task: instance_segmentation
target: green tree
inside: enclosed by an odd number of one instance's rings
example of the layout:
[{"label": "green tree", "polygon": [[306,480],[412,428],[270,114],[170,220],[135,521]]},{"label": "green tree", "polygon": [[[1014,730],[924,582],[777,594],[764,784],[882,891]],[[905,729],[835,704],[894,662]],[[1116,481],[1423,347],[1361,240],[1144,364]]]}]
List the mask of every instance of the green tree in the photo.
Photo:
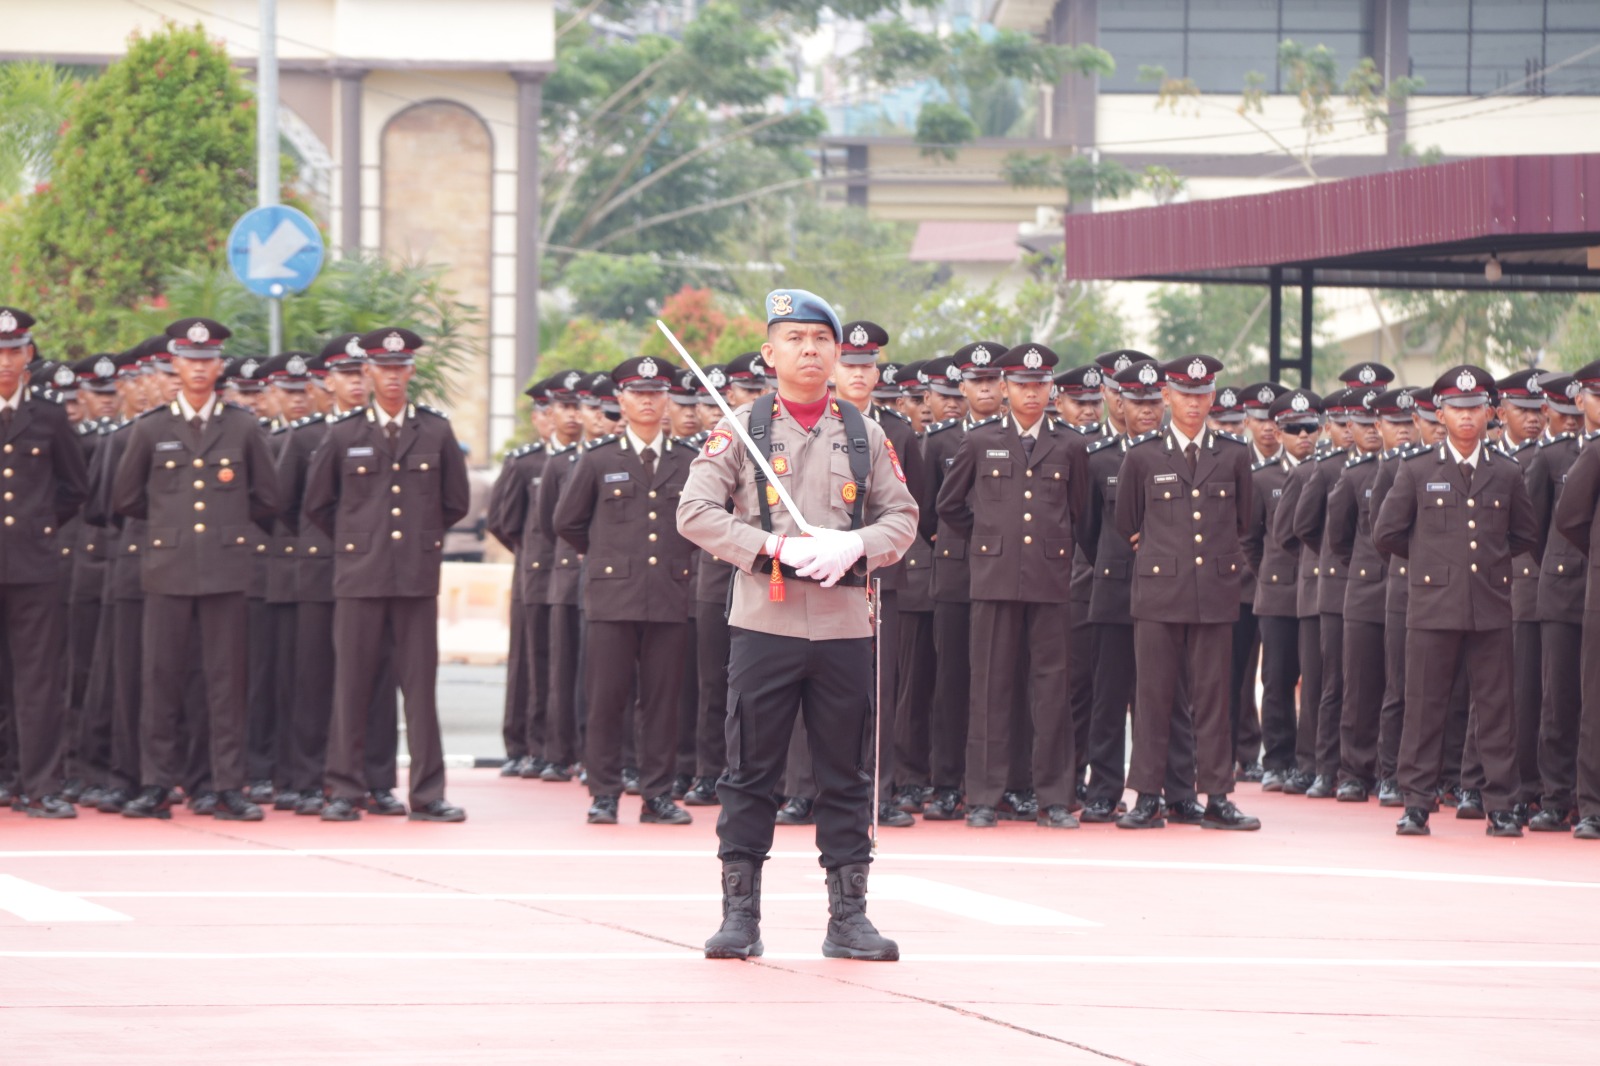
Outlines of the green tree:
[{"label": "green tree", "polygon": [[754,318],[740,315],[730,319],[712,349],[711,357],[715,363],[724,364],[746,352],[759,349],[766,339],[766,325]]},{"label": "green tree", "polygon": [[[703,365],[710,359],[715,346],[726,326],[727,318],[716,306],[714,294],[708,289],[695,289],[686,286],[662,302],[659,318],[671,329],[681,344]],[[682,361],[660,330],[651,322],[646,329],[637,354],[656,356],[678,366]]]},{"label": "green tree", "polygon": [[639,347],[641,332],[627,323],[613,320],[601,320],[579,315],[570,319],[553,345],[543,351],[537,374],[540,378],[560,371],[576,369],[588,373],[610,370]]},{"label": "green tree", "polygon": [[76,95],[77,85],[69,71],[48,63],[0,63],[0,202],[21,193],[28,181],[45,182],[50,178],[54,150]]},{"label": "green tree", "polygon": [[228,227],[254,203],[255,108],[253,98],[223,50],[198,27],[171,27],[158,34],[131,39],[127,54],[80,91],[67,130],[55,148],[53,180],[24,202],[0,252],[0,270],[11,299],[31,309],[43,322],[66,326],[66,354],[76,355],[116,345],[129,310],[159,292],[162,278],[175,270],[219,264]]},{"label": "green tree", "polygon": [[1550,366],[1568,371],[1579,369],[1600,358],[1600,297],[1593,294],[1582,294],[1574,297],[1571,308],[1561,324],[1554,342],[1555,354]]},{"label": "green tree", "polygon": [[1383,301],[1411,322],[1409,329],[1438,337],[1437,360],[1442,364],[1492,361],[1507,367],[1531,366],[1536,353],[1550,345],[1562,331],[1565,319],[1574,308],[1576,296],[1570,293],[1534,293],[1418,290],[1385,292]]},{"label": "green tree", "polygon": [[913,325],[906,332],[896,358],[901,361],[938,357],[976,340],[993,340],[1009,346],[1031,340],[1051,347],[1060,358],[1062,370],[1090,362],[1095,354],[1123,346],[1128,327],[1106,296],[1105,287],[1061,280],[1059,270],[1042,257],[1031,257],[1025,264],[1032,273],[1009,300],[996,284],[976,292],[968,285],[951,279],[925,295],[916,305]]},{"label": "green tree", "polygon": [[[1263,287],[1227,285],[1175,285],[1159,287],[1150,297],[1149,306],[1155,320],[1152,339],[1157,357],[1172,358],[1191,353],[1210,354],[1224,361],[1226,378],[1242,385],[1268,377],[1270,333],[1269,295]],[[1341,358],[1331,350],[1325,354],[1326,314],[1313,308],[1313,388],[1325,387],[1336,378]],[[1283,305],[1283,346],[1286,357],[1297,357],[1300,344],[1300,299],[1298,291],[1285,289]]]}]

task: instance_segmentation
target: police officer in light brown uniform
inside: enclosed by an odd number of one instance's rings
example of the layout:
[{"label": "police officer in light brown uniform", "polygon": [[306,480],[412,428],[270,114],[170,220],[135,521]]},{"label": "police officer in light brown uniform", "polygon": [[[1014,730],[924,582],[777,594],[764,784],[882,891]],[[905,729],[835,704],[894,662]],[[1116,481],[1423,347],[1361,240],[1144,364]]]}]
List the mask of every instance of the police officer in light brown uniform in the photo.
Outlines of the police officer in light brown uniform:
[{"label": "police officer in light brown uniform", "polygon": [[720,781],[719,854],[723,864],[724,916],[722,928],[706,944],[708,958],[741,958],[760,953],[759,871],[771,848],[776,805],[772,793],[779,780],[796,714],[803,712],[817,777],[816,834],[829,889],[830,921],[822,952],[832,958],[897,960],[899,947],[879,934],[865,914],[872,790],[870,736],[872,649],[864,570],[895,563],[915,538],[917,512],[897,455],[879,427],[826,393],[841,339],[839,318],[822,299],[804,290],[777,290],[767,296],[768,340],[761,353],[777,374],[777,394],[735,413],[757,444],[770,449],[770,465],[815,533],[807,537],[786,510],[768,502],[747,449],[726,422],[713,431],[695,462],[679,508],[678,523],[686,536],[736,567],[732,602],[726,773]]},{"label": "police officer in light brown uniform", "polygon": [[463,822],[466,813],[444,799],[445,769],[436,707],[437,653],[437,603],[444,532],[468,512],[469,492],[464,458],[445,415],[407,400],[415,353],[425,342],[408,329],[382,328],[363,335],[358,342],[367,356],[372,402],[333,421],[308,470],[303,516],[332,537],[335,558],[333,643],[335,655],[335,692],[324,782],[329,800],[320,817],[328,821],[355,821],[368,788],[364,767],[368,710],[379,675],[384,646],[391,645],[406,718],[412,821]]}]

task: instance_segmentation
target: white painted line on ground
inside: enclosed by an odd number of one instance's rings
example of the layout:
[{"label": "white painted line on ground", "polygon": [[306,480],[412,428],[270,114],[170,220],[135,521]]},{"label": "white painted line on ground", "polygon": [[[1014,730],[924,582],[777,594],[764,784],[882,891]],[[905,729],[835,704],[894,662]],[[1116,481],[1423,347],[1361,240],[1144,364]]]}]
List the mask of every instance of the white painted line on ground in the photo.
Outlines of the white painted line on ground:
[{"label": "white painted line on ground", "polygon": [[873,874],[870,891],[874,898],[907,902],[997,926],[1055,927],[1095,928],[1098,923],[1045,907],[916,876],[895,874]]},{"label": "white painted line on ground", "polygon": [[[903,955],[900,964],[1111,965],[1142,966],[1219,966],[1257,968],[1447,969],[1600,971],[1600,959],[1551,960],[1545,959],[1379,959],[1368,957],[1112,955],[911,953]],[[326,951],[294,952],[159,951],[46,951],[0,950],[0,959],[39,960],[161,961],[486,962],[578,962],[705,961],[700,951],[576,952],[542,951],[518,952],[441,951],[437,952]],[[765,960],[832,963],[813,952],[767,952]]]},{"label": "white painted line on ground", "polygon": [[58,891],[9,875],[0,874],[0,911],[6,911],[26,921],[44,923],[130,921],[129,916],[71,894]]},{"label": "white painted line on ground", "polygon": [[[1450,870],[1426,871],[1327,866],[1297,866],[1243,863],[910,853],[890,853],[878,859],[879,864],[917,863],[1113,869],[1392,880],[1456,885],[1472,884],[1508,887],[1600,890],[1600,882],[1478,873]],[[254,848],[182,849],[42,850],[0,851],[0,859],[139,858],[364,858],[402,857],[485,858],[688,859],[714,864],[714,855],[706,850],[607,849],[391,848]],[[772,860],[816,862],[815,852],[774,852]]]}]

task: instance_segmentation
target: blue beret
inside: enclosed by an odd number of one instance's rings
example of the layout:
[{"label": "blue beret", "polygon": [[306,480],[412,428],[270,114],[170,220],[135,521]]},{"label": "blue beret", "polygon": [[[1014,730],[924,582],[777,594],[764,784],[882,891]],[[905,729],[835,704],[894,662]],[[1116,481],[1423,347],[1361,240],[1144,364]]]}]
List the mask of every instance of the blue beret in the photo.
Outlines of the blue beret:
[{"label": "blue beret", "polygon": [[766,298],[767,325],[782,321],[821,323],[831,325],[836,341],[842,340],[841,323],[836,313],[827,302],[809,291],[797,289],[777,289],[769,293]]}]

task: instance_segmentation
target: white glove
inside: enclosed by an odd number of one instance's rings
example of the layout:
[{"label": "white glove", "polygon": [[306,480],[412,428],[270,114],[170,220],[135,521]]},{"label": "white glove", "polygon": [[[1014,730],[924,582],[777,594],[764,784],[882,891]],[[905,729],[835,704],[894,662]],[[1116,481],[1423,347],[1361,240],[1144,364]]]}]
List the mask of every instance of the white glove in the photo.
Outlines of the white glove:
[{"label": "white glove", "polygon": [[807,566],[796,568],[799,576],[818,579],[825,588],[834,586],[864,553],[864,543],[859,534],[853,531],[828,530],[824,529],[811,538],[802,538],[816,543],[816,556]]},{"label": "white glove", "polygon": [[815,538],[797,536],[780,538],[776,535],[769,535],[766,547],[766,553],[769,557],[776,553],[780,562],[797,570],[814,563],[818,555],[819,545]]}]

